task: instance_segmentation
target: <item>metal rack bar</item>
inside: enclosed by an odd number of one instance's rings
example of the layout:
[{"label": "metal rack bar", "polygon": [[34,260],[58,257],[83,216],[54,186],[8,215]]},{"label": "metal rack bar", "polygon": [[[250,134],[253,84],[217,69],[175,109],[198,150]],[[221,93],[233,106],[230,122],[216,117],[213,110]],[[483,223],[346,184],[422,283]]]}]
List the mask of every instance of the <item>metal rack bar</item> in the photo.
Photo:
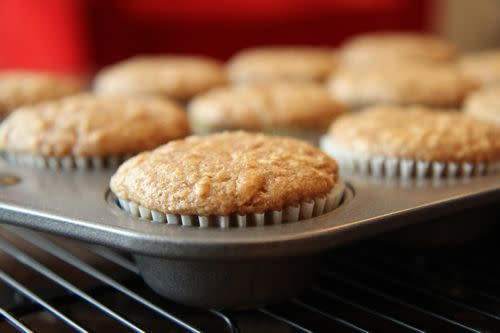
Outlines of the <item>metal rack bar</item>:
[{"label": "metal rack bar", "polygon": [[[113,251],[103,247],[99,246],[94,246],[90,245],[86,247],[91,249],[95,253],[109,260],[114,263],[119,265],[124,268],[137,275],[140,275],[139,271],[133,262],[129,261]],[[231,333],[239,333],[239,329],[237,325],[228,315],[221,312],[213,309],[209,309],[208,312],[212,313],[224,321],[229,328]]]},{"label": "metal rack bar", "polygon": [[233,333],[238,333],[240,332],[239,328],[235,322],[226,314],[220,311],[212,309],[211,309],[207,311],[222,319],[230,329],[230,332]]},{"label": "metal rack bar", "polygon": [[461,323],[438,314],[415,305],[406,302],[399,298],[390,295],[367,286],[361,283],[353,281],[353,280],[337,273],[329,271],[324,271],[320,274],[335,278],[358,289],[365,291],[377,296],[388,300],[392,302],[406,307],[415,311],[417,311],[433,317],[471,332],[478,333],[482,332],[473,328]]},{"label": "metal rack bar", "polygon": [[38,304],[70,326],[79,332],[85,333],[89,332],[73,321],[65,315],[59,311],[23,285],[17,282],[16,280],[0,269],[0,279],[17,291],[34,302]]},{"label": "metal rack bar", "polygon": [[[95,253],[102,256],[128,270],[136,274],[139,274],[139,272],[134,264],[121,256],[110,250],[106,248],[99,246],[87,246]],[[257,310],[264,314],[282,322],[306,333],[311,332],[311,331],[292,321],[274,313],[266,309],[261,308]],[[238,333],[239,329],[235,323],[225,314],[219,311],[213,309],[208,311],[215,315],[216,315],[226,322],[232,333]]]},{"label": "metal rack bar", "polygon": [[0,250],[6,253],[25,265],[33,269],[51,280],[67,290],[71,292],[116,320],[125,326],[137,332],[144,332],[143,330],[123,317],[107,307],[86,293],[41,264],[37,261],[5,240],[6,239],[0,239]]},{"label": "metal rack bar", "polygon": [[12,315],[4,309],[0,307],[0,315],[4,317],[9,323],[19,331],[25,333],[33,333],[33,331],[26,326],[19,320]]},{"label": "metal rack bar", "polygon": [[[397,268],[415,276],[423,278],[427,278],[431,277],[433,281],[439,281],[444,284],[443,278],[434,273],[429,272],[423,273],[413,269],[409,265],[400,263],[400,262],[392,260],[387,260],[387,257],[382,257],[377,254],[371,254],[369,259],[363,256],[363,260],[369,260],[373,262],[373,260],[389,265],[396,266]],[[476,286],[470,286],[468,283],[466,286],[467,291],[483,297],[500,304],[500,297],[495,296],[481,289]],[[484,281],[488,278],[484,275],[483,271],[481,275],[481,280]],[[498,283],[496,279],[490,279],[491,282]]]},{"label": "metal rack bar", "polygon": [[381,279],[389,282],[395,285],[408,289],[413,290],[426,295],[433,298],[441,300],[470,311],[475,312],[495,320],[500,320],[500,316],[490,313],[467,304],[453,299],[447,296],[443,295],[438,292],[433,288],[426,289],[412,283],[407,283],[395,278],[393,278],[384,273],[356,264],[344,262],[345,261],[335,261],[340,262],[344,265],[352,267],[362,272],[371,274]]},{"label": "metal rack bar", "polygon": [[[309,288],[309,294],[289,301],[288,306],[256,309],[262,316],[258,318],[269,323],[279,322],[282,328],[307,333],[323,331],[323,325],[329,325],[359,332],[367,332],[381,324],[406,331],[421,333],[434,326],[454,328],[470,332],[482,332],[485,327],[479,328],[486,323],[494,332],[500,317],[488,312],[496,309],[497,297],[492,307],[484,306],[485,311],[461,302],[452,295],[446,296],[446,276],[437,271],[423,271],[404,263],[412,255],[385,259],[376,254],[363,254],[355,248],[348,253],[349,260],[332,256],[331,261],[338,264],[335,271],[323,269],[322,276],[328,278]],[[154,295],[142,296],[142,289],[135,292],[118,280],[114,279],[104,271],[99,270],[86,259],[79,259],[77,250],[35,232],[8,226],[7,230],[17,237],[60,260],[75,268],[83,274],[87,274],[99,281],[106,290],[115,290],[125,297],[148,309],[148,318],[159,318],[157,314],[176,324],[170,317],[164,316],[162,312],[177,318],[194,329],[180,325],[178,326],[193,333],[202,331],[191,324],[196,322],[188,311],[184,317],[185,308],[180,308],[182,319],[158,306]],[[12,244],[8,234],[0,235],[0,250],[15,258],[20,263],[47,277],[51,283],[57,283],[76,296],[65,294],[64,302],[71,300],[70,305],[81,298],[102,311],[100,318],[108,317],[107,321],[118,320],[103,309],[89,301],[82,290],[66,281],[59,271],[55,273],[32,257],[20,245],[18,249]],[[45,300],[21,283],[0,268],[0,282],[14,289],[35,304],[32,308],[41,313],[51,313],[79,332],[87,331],[48,303],[50,299]],[[108,269],[119,266],[134,274],[139,275],[136,265],[127,257],[101,246],[82,244],[80,249],[89,249],[92,253],[109,261]],[[217,320],[223,321],[227,332],[240,333],[237,323],[228,313],[215,310],[207,310],[208,318],[201,313],[203,320],[209,319],[214,326],[209,327],[210,322],[202,322],[210,332],[223,330]],[[20,332],[34,332],[22,321],[24,317],[10,308],[4,309],[0,308],[0,321],[5,318],[4,324],[10,324]],[[464,291],[473,298],[463,297],[465,301],[474,305],[483,306],[476,301],[487,298],[474,298],[466,282]],[[315,317],[319,322],[291,315],[298,310]],[[329,305],[336,309],[346,309],[345,316],[329,310]],[[430,286],[424,281],[420,282],[420,277],[439,283]],[[474,315],[473,320],[466,316],[456,317],[457,312]],[[478,295],[481,287],[474,284],[471,279],[472,288]],[[415,271],[414,279],[406,281],[405,276]],[[348,291],[338,290],[332,285],[343,285]],[[356,317],[366,315],[362,322],[357,322]],[[175,303],[167,307],[176,310]],[[485,318],[484,324],[475,318]],[[445,308],[435,307],[433,301]],[[373,281],[364,279],[373,275]],[[377,300],[383,303],[380,308],[377,304]],[[78,294],[73,288],[79,290],[84,294]],[[370,300],[365,303],[363,295]],[[130,329],[134,328],[119,322]],[[364,273],[357,277],[357,272]],[[127,278],[133,277],[127,273]],[[413,319],[412,314],[418,319]]]},{"label": "metal rack bar", "polygon": [[304,333],[314,333],[314,332],[298,324],[283,316],[277,314],[269,310],[264,308],[259,308],[258,311],[270,317],[288,325]]},{"label": "metal rack bar", "polygon": [[315,312],[327,318],[338,322],[346,326],[359,332],[366,333],[370,333],[364,329],[359,327],[352,323],[341,318],[334,316],[319,309],[311,305],[305,303],[297,299],[292,299],[291,302],[309,310],[313,312]]},{"label": "metal rack bar", "polygon": [[56,245],[50,241],[37,235],[30,231],[24,230],[16,230],[16,234],[25,240],[30,242],[35,245],[54,256],[67,263],[92,276],[98,280],[120,292],[153,311],[157,313],[178,325],[194,333],[202,333],[199,329],[157,306],[113,279],[99,271],[73,255],[61,247]]},{"label": "metal rack bar", "polygon": [[131,261],[111,250],[102,246],[96,245],[87,245],[87,248],[91,250],[94,253],[125,269],[130,271],[136,274],[140,273],[136,265]]},{"label": "metal rack bar", "polygon": [[[476,293],[487,298],[496,302],[496,303],[500,303],[500,297],[495,295],[491,295],[489,290],[487,291],[485,290],[483,286],[475,287],[471,288],[470,286],[467,286],[468,290],[472,290]],[[485,282],[493,285],[497,288],[500,288],[500,285],[499,278],[495,276],[487,275],[483,272],[482,271],[481,280],[483,282]],[[473,277],[473,275],[469,273],[469,277]]]},{"label": "metal rack bar", "polygon": [[329,291],[317,286],[313,286],[311,289],[329,298],[331,298],[352,306],[366,312],[384,319],[392,322],[398,325],[418,333],[425,333],[425,332],[413,326],[403,322],[397,319],[384,314],[374,310],[368,308],[362,305],[335,294],[333,292]]}]

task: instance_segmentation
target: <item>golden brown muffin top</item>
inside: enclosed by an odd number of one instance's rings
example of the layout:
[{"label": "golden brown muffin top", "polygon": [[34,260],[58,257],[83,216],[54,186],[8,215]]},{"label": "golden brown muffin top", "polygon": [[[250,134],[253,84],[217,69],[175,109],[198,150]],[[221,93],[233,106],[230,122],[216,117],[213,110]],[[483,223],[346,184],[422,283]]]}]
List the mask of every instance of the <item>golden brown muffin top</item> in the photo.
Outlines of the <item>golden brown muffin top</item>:
[{"label": "golden brown muffin top", "polygon": [[437,107],[459,107],[467,94],[477,88],[477,84],[464,76],[458,67],[450,65],[406,64],[396,63],[396,64],[367,68],[355,68],[347,67],[339,70],[331,76],[328,82],[328,88],[332,96],[343,102],[355,107],[365,106],[379,103],[402,104],[420,104]]},{"label": "golden brown muffin top", "polygon": [[17,109],[0,125],[0,150],[21,153],[27,153],[48,156],[112,156],[138,152],[153,148],[170,140],[183,137],[189,133],[189,129],[186,115],[180,107],[173,103],[163,99],[131,97],[125,98],[103,97],[84,94],[64,98],[60,100]]},{"label": "golden brown muffin top", "polygon": [[324,196],[331,191],[337,182],[338,172],[336,162],[318,149],[308,143],[294,139],[246,133],[247,132],[226,132],[209,136],[192,136],[182,140],[173,141],[150,152],[146,152],[130,159],[122,165],[111,179],[110,188],[118,196],[126,200],[132,201],[150,209],[166,213],[198,215],[228,215],[233,213],[248,214],[276,210]]},{"label": "golden brown muffin top", "polygon": [[329,124],[335,117],[345,110],[344,106],[331,97],[323,86],[312,82],[279,82],[257,83],[220,88],[212,90],[193,99],[188,108],[189,116],[193,123],[205,128],[218,129],[261,129],[278,128],[313,129],[326,129],[325,124]]},{"label": "golden brown muffin top", "polygon": [[464,107],[465,113],[467,114],[495,124],[500,125],[500,85],[496,85],[491,87],[480,90],[472,94],[466,99]]},{"label": "golden brown muffin top", "polygon": [[340,55],[343,63],[347,65],[368,67],[395,62],[445,62],[453,60],[457,54],[456,48],[449,42],[433,35],[418,33],[390,32],[378,32],[359,35],[348,40],[342,45]]},{"label": "golden brown muffin top", "polygon": [[465,75],[485,85],[490,84],[500,84],[500,49],[480,52],[465,55],[460,60],[460,65]]},{"label": "golden brown muffin top", "polygon": [[487,162],[500,160],[500,128],[457,112],[433,110],[421,107],[376,106],[365,110],[359,113],[343,116],[333,123],[329,132],[329,136],[335,146],[345,148],[353,152],[363,153],[369,156],[377,155],[415,160],[454,162]]},{"label": "golden brown muffin top", "polygon": [[226,84],[225,72],[222,65],[214,59],[198,56],[186,56],[164,55],[162,56],[139,56],[123,61],[104,69],[95,78],[95,90],[98,94],[113,95],[154,95],[182,100],[186,100],[197,94],[216,86]]},{"label": "golden brown muffin top", "polygon": [[22,71],[7,71],[5,72],[0,72],[0,116],[4,116],[16,108],[24,105],[28,105],[61,97],[77,93],[82,90],[82,83],[73,78],[60,76],[54,74]]},{"label": "golden brown muffin top", "polygon": [[328,48],[299,46],[270,47],[259,47],[247,49],[240,52],[233,56],[229,61],[227,66],[230,79],[234,82],[258,82],[280,80],[285,79],[290,80],[323,81],[330,72],[335,69],[337,63],[335,54],[333,50]]}]

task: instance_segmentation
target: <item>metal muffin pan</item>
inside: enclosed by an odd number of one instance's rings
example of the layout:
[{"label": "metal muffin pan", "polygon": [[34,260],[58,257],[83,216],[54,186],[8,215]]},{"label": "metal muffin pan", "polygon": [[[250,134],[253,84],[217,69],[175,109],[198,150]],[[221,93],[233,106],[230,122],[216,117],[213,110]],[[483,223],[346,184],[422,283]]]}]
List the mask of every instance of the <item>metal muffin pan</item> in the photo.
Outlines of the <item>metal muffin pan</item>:
[{"label": "metal muffin pan", "polygon": [[159,293],[173,300],[189,305],[220,308],[247,308],[279,301],[294,295],[312,279],[319,264],[319,253],[344,243],[450,213],[465,208],[500,200],[500,174],[460,180],[425,181],[416,183],[381,180],[344,175],[348,187],[341,206],[330,213],[309,220],[286,224],[223,229],[190,227],[162,224],[137,220],[120,209],[108,188],[108,182],[113,170],[54,171],[15,166],[0,162],[0,219],[5,222],[121,249],[132,253],[146,282]]}]

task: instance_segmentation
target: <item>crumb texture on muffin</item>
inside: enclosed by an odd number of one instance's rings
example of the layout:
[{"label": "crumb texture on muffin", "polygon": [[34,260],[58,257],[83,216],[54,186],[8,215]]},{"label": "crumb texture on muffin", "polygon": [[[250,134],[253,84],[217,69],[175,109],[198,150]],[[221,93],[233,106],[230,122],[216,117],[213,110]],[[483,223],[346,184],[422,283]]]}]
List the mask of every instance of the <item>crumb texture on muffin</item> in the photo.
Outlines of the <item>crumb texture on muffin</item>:
[{"label": "crumb texture on muffin", "polygon": [[121,198],[135,202],[147,208],[171,214],[220,215],[258,213],[275,210],[323,196],[330,192],[336,183],[338,171],[336,162],[318,149],[302,141],[243,132],[226,132],[206,137],[191,136],[185,139],[171,142],[152,151],[143,153],[130,159],[121,166],[112,178],[110,184],[111,190]]},{"label": "crumb texture on muffin", "polygon": [[102,97],[83,94],[64,98],[60,100],[21,108],[10,115],[0,126],[0,150],[4,151],[47,156],[104,156],[134,153],[153,148],[170,140],[182,137],[189,133],[189,128],[184,111],[174,103],[163,99],[131,97],[126,98]]},{"label": "crumb texture on muffin", "polygon": [[464,76],[456,66],[449,65],[393,64],[369,68],[345,68],[336,72],[329,78],[328,87],[330,93],[341,101],[356,107],[370,105],[378,103],[405,104],[420,104],[438,107],[459,107],[467,94],[477,88],[477,84]]},{"label": "crumb texture on muffin", "polygon": [[383,63],[404,62],[419,62],[428,63],[437,62],[439,63],[454,60],[457,54],[456,48],[449,42],[436,36],[426,34],[393,32],[377,32],[360,35],[349,40],[342,45],[341,50],[341,59],[343,64],[357,66],[377,66]]},{"label": "crumb texture on muffin", "polygon": [[238,53],[229,60],[228,65],[228,71],[230,79],[234,82],[259,82],[285,79],[292,80],[305,80],[320,81],[324,80],[331,71],[335,69],[337,63],[335,54],[333,50],[328,48],[300,46],[285,46],[281,47],[258,47],[244,50]]},{"label": "crumb texture on muffin", "polygon": [[357,114],[342,116],[330,127],[329,138],[335,146],[357,153],[363,153],[369,156],[395,157],[414,160],[453,162],[490,162],[500,160],[500,129],[493,125],[456,112],[433,110],[421,107],[409,107],[380,106],[370,108]]},{"label": "crumb texture on muffin", "polygon": [[183,56],[165,55],[163,56],[138,56],[124,61],[104,69],[97,76],[95,80],[95,91],[100,94],[113,95],[156,95],[184,100],[188,99],[196,94],[226,83],[225,72],[222,65],[214,59],[198,56]]},{"label": "crumb texture on muffin", "polygon": [[207,128],[242,129],[293,128],[316,129],[325,128],[325,124],[329,124],[334,118],[344,111],[343,105],[330,96],[327,90],[318,84],[310,82],[269,82],[234,86],[215,89],[199,96],[192,101],[188,107],[189,118],[195,123]]},{"label": "crumb texture on muffin", "polygon": [[0,72],[0,116],[4,116],[18,107],[58,98],[76,93],[82,90],[82,83],[74,78],[59,76],[54,74],[33,72],[17,71],[8,71],[4,72]]},{"label": "crumb texture on muffin", "polygon": [[494,86],[480,90],[468,96],[465,102],[464,109],[465,113],[483,120],[500,125],[500,85]]},{"label": "crumb texture on muffin", "polygon": [[500,48],[495,50],[485,51],[470,54],[463,56],[460,60],[460,66],[465,75],[486,85],[489,84],[500,84]]}]

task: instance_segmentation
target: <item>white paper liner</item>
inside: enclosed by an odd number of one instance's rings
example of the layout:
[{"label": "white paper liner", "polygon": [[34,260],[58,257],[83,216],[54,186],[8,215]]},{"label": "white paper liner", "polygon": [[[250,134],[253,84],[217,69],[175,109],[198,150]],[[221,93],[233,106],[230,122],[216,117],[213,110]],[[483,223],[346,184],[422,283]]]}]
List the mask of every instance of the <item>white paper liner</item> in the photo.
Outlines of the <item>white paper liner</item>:
[{"label": "white paper liner", "polygon": [[119,206],[128,213],[133,216],[142,220],[175,225],[202,227],[217,227],[221,228],[259,226],[295,222],[315,217],[330,212],[339,206],[342,200],[345,188],[345,184],[340,180],[326,196],[308,202],[304,202],[295,206],[290,206],[278,211],[271,211],[263,213],[256,213],[243,215],[235,214],[224,216],[206,216],[167,214],[155,210],[151,210],[132,201],[125,200],[117,196]]},{"label": "white paper liner", "polygon": [[72,170],[76,169],[80,170],[101,169],[108,168],[112,169],[116,168],[124,161],[132,156],[131,154],[116,156],[97,157],[71,156],[46,156],[21,153],[3,152],[2,157],[11,164],[38,168],[42,168],[54,170]]},{"label": "white paper liner", "polygon": [[339,165],[341,170],[345,170],[357,173],[363,175],[371,175],[377,177],[395,178],[404,179],[420,179],[431,178],[435,179],[448,178],[466,178],[468,177],[496,173],[500,171],[500,161],[489,163],[463,162],[461,163],[441,161],[431,161],[415,160],[393,157],[389,157],[359,153],[336,146],[328,136],[323,136],[320,140],[320,148],[328,154],[335,158]]}]

